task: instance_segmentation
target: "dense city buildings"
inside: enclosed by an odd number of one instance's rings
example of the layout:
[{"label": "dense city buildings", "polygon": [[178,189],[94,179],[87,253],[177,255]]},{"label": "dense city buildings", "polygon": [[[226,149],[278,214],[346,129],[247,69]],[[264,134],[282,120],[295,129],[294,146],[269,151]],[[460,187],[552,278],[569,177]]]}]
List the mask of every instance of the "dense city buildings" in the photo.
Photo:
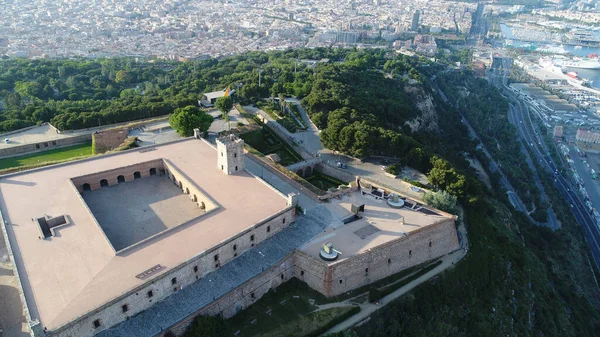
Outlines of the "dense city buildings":
[{"label": "dense city buildings", "polygon": [[577,131],[576,136],[576,140],[579,141],[586,143],[600,143],[600,132],[595,131],[588,129],[582,128],[578,128]]},{"label": "dense city buildings", "polygon": [[394,0],[372,1],[345,0],[332,2],[324,0],[308,1],[281,0],[225,1],[130,1],[118,2],[107,0],[82,3],[61,0],[36,2],[16,1],[0,7],[0,17],[13,19],[0,21],[0,54],[21,57],[79,57],[125,56],[156,57],[180,60],[236,54],[246,51],[280,49],[306,46],[310,47],[365,43],[391,43],[405,32],[416,31],[415,24],[428,32],[468,33],[476,5],[467,3],[443,1],[416,0],[409,2]]}]

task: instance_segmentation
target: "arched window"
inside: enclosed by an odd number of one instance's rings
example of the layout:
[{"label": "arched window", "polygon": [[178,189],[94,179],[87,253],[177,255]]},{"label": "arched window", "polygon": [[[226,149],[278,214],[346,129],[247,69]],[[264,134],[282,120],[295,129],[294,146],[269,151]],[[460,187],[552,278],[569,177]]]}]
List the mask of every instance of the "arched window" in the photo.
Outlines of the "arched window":
[{"label": "arched window", "polygon": [[156,174],[156,168],[151,168],[149,171],[149,173],[151,176]]},{"label": "arched window", "polygon": [[190,195],[188,194],[190,194],[189,188],[186,187],[186,194]]},{"label": "arched window", "polygon": [[89,183],[84,183],[82,186],[82,190],[85,191],[90,191],[91,189],[91,187]]},{"label": "arched window", "polygon": [[117,182],[120,183],[126,182],[125,181],[125,177],[123,175],[119,175],[117,178]]},{"label": "arched window", "polygon": [[103,187],[108,187],[108,181],[106,179],[102,179],[100,182],[100,186]]},{"label": "arched window", "polygon": [[135,171],[137,172],[134,172],[134,179],[140,179],[141,177],[141,173],[139,171]]}]

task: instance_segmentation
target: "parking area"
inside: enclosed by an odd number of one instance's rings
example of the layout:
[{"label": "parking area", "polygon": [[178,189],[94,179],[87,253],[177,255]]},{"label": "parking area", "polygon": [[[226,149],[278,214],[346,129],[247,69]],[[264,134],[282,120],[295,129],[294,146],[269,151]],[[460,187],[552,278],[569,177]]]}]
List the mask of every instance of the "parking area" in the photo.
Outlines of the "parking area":
[{"label": "parking area", "polygon": [[225,121],[221,116],[220,118],[220,112],[217,114],[219,117],[214,119],[208,131],[211,133],[217,133],[235,128],[236,128],[239,122],[247,126],[248,122],[244,117],[242,117],[237,110],[238,109],[232,108],[228,114],[229,118],[229,122]]}]

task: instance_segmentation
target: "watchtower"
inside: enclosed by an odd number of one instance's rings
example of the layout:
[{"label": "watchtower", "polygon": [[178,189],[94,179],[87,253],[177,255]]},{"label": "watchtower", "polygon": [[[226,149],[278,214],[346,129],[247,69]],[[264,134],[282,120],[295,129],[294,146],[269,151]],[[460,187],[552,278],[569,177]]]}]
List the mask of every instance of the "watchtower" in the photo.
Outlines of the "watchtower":
[{"label": "watchtower", "polygon": [[231,134],[220,138],[216,140],[218,156],[217,165],[218,163],[218,169],[229,175],[239,171],[244,170],[245,166],[243,149],[244,141],[233,134]]}]

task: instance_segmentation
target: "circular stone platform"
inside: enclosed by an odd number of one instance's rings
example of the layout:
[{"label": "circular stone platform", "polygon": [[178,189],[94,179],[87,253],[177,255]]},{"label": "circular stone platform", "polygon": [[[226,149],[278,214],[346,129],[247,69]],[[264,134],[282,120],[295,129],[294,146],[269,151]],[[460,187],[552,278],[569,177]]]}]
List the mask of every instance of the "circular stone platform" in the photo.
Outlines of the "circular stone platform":
[{"label": "circular stone platform", "polygon": [[[390,207],[398,209],[403,207],[404,205],[404,200],[403,200],[398,197],[394,195],[395,196],[390,196],[387,200],[387,202]],[[394,200],[395,199],[397,200]]]},{"label": "circular stone platform", "polygon": [[322,246],[321,250],[320,248],[320,252],[319,256],[324,260],[328,261],[332,261],[336,260],[339,256],[339,253],[336,251],[332,249],[330,253],[326,253]]}]

